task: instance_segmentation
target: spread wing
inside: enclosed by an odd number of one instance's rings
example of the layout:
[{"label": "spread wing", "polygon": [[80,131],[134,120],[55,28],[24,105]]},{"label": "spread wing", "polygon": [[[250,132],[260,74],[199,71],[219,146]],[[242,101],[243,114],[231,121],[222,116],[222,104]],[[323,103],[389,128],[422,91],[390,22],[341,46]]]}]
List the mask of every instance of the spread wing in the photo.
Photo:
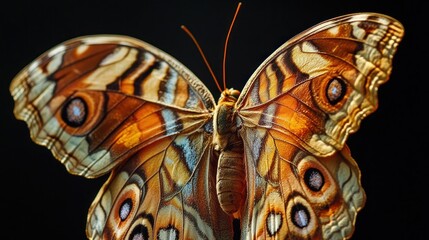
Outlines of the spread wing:
[{"label": "spread wing", "polygon": [[360,127],[361,120],[377,109],[377,93],[379,85],[387,81],[391,72],[393,56],[403,35],[403,28],[399,22],[387,16],[374,13],[358,13],[339,17],[326,21],[307,30],[288,41],[270,56],[254,73],[245,87],[237,103],[238,115],[242,123],[241,135],[243,139],[247,166],[248,198],[242,220],[242,238],[274,237],[285,236],[287,240],[298,237],[334,239],[350,237],[353,231],[357,211],[363,207],[365,200],[364,192],[360,183],[360,171],[345,145],[346,138]]},{"label": "spread wing", "polygon": [[78,38],[66,42],[43,54],[15,77],[10,88],[15,101],[14,112],[17,118],[26,121],[34,141],[49,148],[55,157],[63,163],[70,173],[92,178],[112,171],[108,181],[99,192],[90,209],[88,217],[87,236],[93,239],[129,236],[181,236],[192,238],[230,237],[232,233],[231,218],[220,211],[215,192],[211,189],[216,171],[211,162],[211,114],[215,105],[212,95],[192,73],[175,59],[150,45],[130,37],[97,35]]}]

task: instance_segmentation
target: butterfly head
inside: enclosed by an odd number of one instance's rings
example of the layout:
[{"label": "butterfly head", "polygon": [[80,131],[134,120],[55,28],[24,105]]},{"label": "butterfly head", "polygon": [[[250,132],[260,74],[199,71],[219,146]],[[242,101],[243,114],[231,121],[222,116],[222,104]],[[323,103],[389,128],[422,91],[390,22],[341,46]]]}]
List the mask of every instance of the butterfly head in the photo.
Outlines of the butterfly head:
[{"label": "butterfly head", "polygon": [[226,89],[222,92],[220,97],[219,100],[219,104],[223,103],[228,104],[235,104],[235,103],[238,99],[240,95],[240,91],[232,88],[228,89]]}]

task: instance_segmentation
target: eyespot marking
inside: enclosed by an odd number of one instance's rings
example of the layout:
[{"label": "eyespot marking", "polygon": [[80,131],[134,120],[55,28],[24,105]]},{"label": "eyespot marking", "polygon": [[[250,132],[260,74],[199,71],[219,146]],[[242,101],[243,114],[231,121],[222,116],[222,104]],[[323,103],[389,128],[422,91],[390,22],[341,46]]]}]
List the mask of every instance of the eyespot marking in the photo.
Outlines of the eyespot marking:
[{"label": "eyespot marking", "polygon": [[130,240],[144,240],[149,239],[149,235],[147,227],[141,224],[140,224],[136,226],[135,227],[130,235]]},{"label": "eyespot marking", "polygon": [[301,204],[299,203],[295,205],[294,205],[291,210],[291,218],[294,225],[299,228],[304,228],[308,226],[310,222],[310,214],[307,208]]},{"label": "eyespot marking", "polygon": [[345,95],[346,91],[346,86],[345,82],[341,79],[337,77],[333,77],[335,78],[330,79],[326,89],[326,96],[328,100],[331,105],[334,105],[342,100]]},{"label": "eyespot marking", "polygon": [[131,212],[132,212],[133,204],[132,200],[129,198],[128,198],[123,201],[119,209],[119,216],[121,220],[121,221],[125,221]]},{"label": "eyespot marking", "polygon": [[166,228],[162,228],[159,230],[157,239],[162,240],[172,240],[179,239],[179,233],[177,229],[172,226],[170,226]]},{"label": "eyespot marking", "polygon": [[78,97],[77,97],[70,100],[66,103],[62,109],[62,111],[61,116],[65,123],[71,127],[78,127],[82,126],[85,122],[87,118],[88,112],[88,108],[86,103],[82,98]]},{"label": "eyespot marking", "polygon": [[268,231],[268,233],[271,237],[277,234],[280,230],[282,226],[282,219],[283,221],[282,214],[280,213],[270,212],[266,219],[266,223]]},{"label": "eyespot marking", "polygon": [[311,190],[316,192],[321,190],[324,185],[325,181],[322,172],[315,168],[310,168],[308,169],[307,169],[304,175],[304,181],[308,188]]}]

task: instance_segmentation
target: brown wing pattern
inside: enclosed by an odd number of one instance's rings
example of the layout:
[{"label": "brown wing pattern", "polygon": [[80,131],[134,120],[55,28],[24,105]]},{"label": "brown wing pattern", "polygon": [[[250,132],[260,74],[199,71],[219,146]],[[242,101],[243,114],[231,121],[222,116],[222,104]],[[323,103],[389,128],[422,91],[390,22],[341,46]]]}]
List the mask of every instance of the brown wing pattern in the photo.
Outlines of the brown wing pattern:
[{"label": "brown wing pattern", "polygon": [[91,177],[95,177],[107,172],[120,162],[136,152],[139,148],[160,138],[200,128],[208,121],[214,102],[210,93],[196,77],[176,60],[150,45],[131,38],[119,36],[89,36],[71,40],[60,45],[45,53],[22,71],[12,82],[11,91],[16,103],[14,110],[16,117],[26,121],[30,129],[32,138],[36,142],[49,148],[71,173]]},{"label": "brown wing pattern", "polygon": [[231,217],[221,211],[216,197],[215,184],[216,162],[211,160],[211,150],[207,142],[213,137],[208,133],[202,134],[197,132],[191,134],[164,138],[143,148],[136,154],[121,168],[113,172],[109,180],[100,191],[92,205],[88,216],[87,235],[94,239],[232,239],[233,234],[232,221]]},{"label": "brown wing pattern", "polygon": [[237,102],[238,111],[246,126],[256,126],[279,131],[294,136],[302,147],[314,154],[320,156],[326,156],[342,148],[349,134],[357,130],[362,119],[377,108],[377,93],[379,85],[387,81],[391,71],[391,63],[398,44],[403,35],[403,29],[399,22],[389,17],[377,14],[369,14],[363,13],[344,16],[324,22],[304,32],[286,43],[268,58],[254,74],[244,89],[242,97]]},{"label": "brown wing pattern", "polygon": [[[246,130],[243,136],[252,141],[245,141],[245,155],[247,159],[253,159],[258,154],[257,165],[247,162],[248,197],[244,207],[242,219],[242,239],[277,238],[285,235],[287,239],[342,239],[349,238],[353,233],[356,216],[359,210],[364,206],[366,197],[360,182],[360,172],[347,147],[327,157],[316,156],[307,151],[300,149],[288,135],[275,131],[267,131],[255,128]],[[260,150],[257,146],[259,141],[266,143]]]},{"label": "brown wing pattern", "polygon": [[361,120],[377,108],[377,93],[379,85],[387,81],[391,71],[392,58],[403,35],[403,29],[399,22],[387,16],[369,13],[363,13],[343,16],[322,23],[302,33],[286,43],[270,56],[252,76],[237,102],[237,111],[242,127],[240,133],[244,143],[244,149],[247,169],[248,197],[244,207],[242,222],[242,238],[271,238],[300,239],[342,239],[349,238],[353,232],[356,214],[365,204],[365,194],[360,182],[360,171],[345,144],[348,135],[358,129]]}]

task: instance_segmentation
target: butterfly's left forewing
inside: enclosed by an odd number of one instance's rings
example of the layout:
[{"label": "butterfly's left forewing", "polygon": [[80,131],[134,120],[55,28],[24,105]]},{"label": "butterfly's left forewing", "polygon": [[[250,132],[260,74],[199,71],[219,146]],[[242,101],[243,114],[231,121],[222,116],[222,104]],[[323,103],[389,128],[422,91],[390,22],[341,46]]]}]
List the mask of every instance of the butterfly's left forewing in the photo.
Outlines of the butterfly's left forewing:
[{"label": "butterfly's left forewing", "polygon": [[232,219],[221,211],[213,188],[216,174],[216,161],[212,162],[211,142],[212,137],[211,116],[215,104],[212,96],[205,86],[186,68],[175,59],[147,43],[129,37],[99,35],[76,38],[62,44],[45,53],[18,74],[11,84],[11,92],[16,102],[14,111],[17,118],[27,121],[33,141],[49,148],[57,159],[63,163],[69,172],[87,177],[95,177],[113,171],[91,206],[88,217],[87,234],[90,239],[114,238],[118,239],[127,236],[131,239],[152,237],[163,238],[188,238],[197,239],[232,238]]},{"label": "butterfly's left forewing", "polygon": [[143,146],[166,136],[178,134],[187,130],[198,129],[207,122],[214,105],[214,101],[210,93],[196,77],[176,60],[150,45],[129,37],[117,36],[89,36],[70,40],[48,51],[28,66],[15,77],[10,88],[15,101],[14,111],[17,118],[27,121],[33,141],[49,148],[71,173],[91,177],[95,177],[107,172]]}]

